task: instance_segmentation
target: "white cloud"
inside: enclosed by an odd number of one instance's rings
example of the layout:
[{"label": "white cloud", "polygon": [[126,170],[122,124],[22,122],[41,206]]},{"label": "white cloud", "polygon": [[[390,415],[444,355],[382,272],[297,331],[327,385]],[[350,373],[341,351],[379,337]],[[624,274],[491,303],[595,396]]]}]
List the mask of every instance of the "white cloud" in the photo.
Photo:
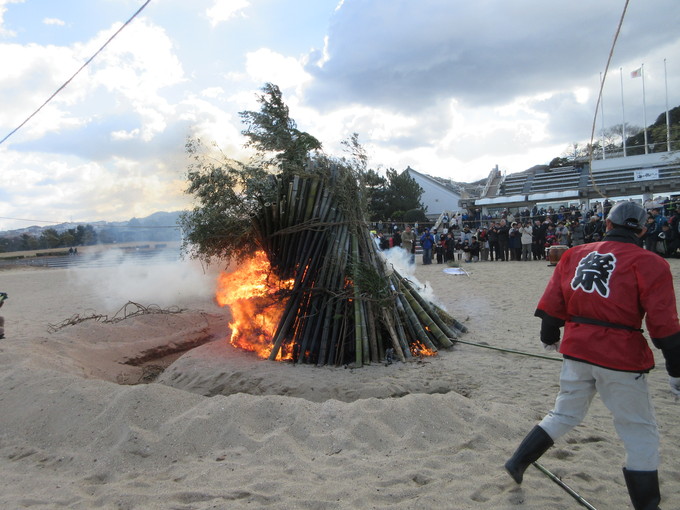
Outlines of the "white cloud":
[{"label": "white cloud", "polygon": [[14,4],[23,3],[25,0],[0,0],[0,37],[12,37],[16,36],[16,32],[11,30],[7,30],[4,26],[4,15],[7,10],[6,6],[10,4]]},{"label": "white cloud", "polygon": [[62,20],[57,18],[44,18],[43,20],[43,24],[48,25],[53,25],[64,26],[65,24],[66,23]]},{"label": "white cloud", "polygon": [[238,15],[246,16],[241,12],[251,5],[248,0],[214,0],[212,6],[206,10],[206,14],[210,20],[210,22],[213,27]]},{"label": "white cloud", "polygon": [[310,80],[310,76],[304,69],[300,61],[292,57],[286,57],[267,48],[261,48],[256,51],[248,53],[246,57],[246,71],[249,77],[257,83],[273,82],[282,88],[286,88],[299,86]]},{"label": "white cloud", "polygon": [[140,130],[137,128],[129,131],[122,130],[114,131],[110,134],[113,140],[129,140],[133,139],[138,138],[140,134]]},{"label": "white cloud", "polygon": [[204,89],[200,92],[202,96],[210,99],[214,99],[219,98],[224,95],[224,89],[221,87],[211,87]]}]

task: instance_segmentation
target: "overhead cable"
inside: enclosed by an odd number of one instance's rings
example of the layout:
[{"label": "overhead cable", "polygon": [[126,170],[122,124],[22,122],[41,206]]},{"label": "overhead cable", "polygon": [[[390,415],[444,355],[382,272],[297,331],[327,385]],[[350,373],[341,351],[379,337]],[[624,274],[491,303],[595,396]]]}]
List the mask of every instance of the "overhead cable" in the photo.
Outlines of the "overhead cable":
[{"label": "overhead cable", "polygon": [[59,93],[104,49],[142,10],[149,4],[151,0],[147,0],[112,36],[72,75],[61,87],[60,87],[36,110],[18,126],[3,138],[0,142],[0,145],[21,128],[45,106]]}]

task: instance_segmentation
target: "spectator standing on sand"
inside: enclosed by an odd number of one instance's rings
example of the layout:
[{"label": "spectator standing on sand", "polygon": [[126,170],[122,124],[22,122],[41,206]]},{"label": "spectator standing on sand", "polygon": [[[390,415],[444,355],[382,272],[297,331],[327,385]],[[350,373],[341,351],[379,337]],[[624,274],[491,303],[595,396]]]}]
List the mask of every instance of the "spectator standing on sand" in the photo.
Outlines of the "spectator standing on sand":
[{"label": "spectator standing on sand", "polygon": [[498,238],[499,227],[497,223],[492,222],[489,229],[487,234],[488,238],[489,246],[490,253],[489,253],[491,261],[497,261],[501,258],[500,251],[500,247],[499,243]]},{"label": "spectator standing on sand", "polygon": [[420,239],[420,243],[423,250],[423,265],[428,265],[432,263],[432,256],[433,248],[435,243],[435,239],[427,227]]},{"label": "spectator standing on sand", "polygon": [[533,229],[528,219],[519,229],[521,236],[521,260],[528,261],[532,259],[532,251],[533,233]]},{"label": "spectator standing on sand", "polygon": [[401,235],[401,246],[409,255],[409,261],[412,265],[415,260],[415,256],[414,252],[416,236],[409,225],[407,225],[404,232]]},{"label": "spectator standing on sand", "polygon": [[509,227],[505,219],[501,219],[499,224],[498,231],[498,240],[501,260],[505,261],[509,260]]}]

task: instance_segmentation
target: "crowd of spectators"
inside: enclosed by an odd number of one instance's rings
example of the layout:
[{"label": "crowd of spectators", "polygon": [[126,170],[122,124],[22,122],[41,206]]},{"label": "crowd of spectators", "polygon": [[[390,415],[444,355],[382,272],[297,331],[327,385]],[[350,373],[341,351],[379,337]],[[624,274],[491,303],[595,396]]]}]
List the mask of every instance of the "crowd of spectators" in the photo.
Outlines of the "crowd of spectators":
[{"label": "crowd of spectators", "polygon": [[[376,242],[381,251],[400,246],[411,254],[411,261],[415,262],[416,247],[422,248],[422,264],[458,262],[499,261],[532,261],[548,259],[551,246],[569,247],[602,240],[605,232],[605,220],[613,203],[606,200],[592,203],[590,208],[583,205],[561,206],[556,209],[551,208],[525,207],[515,213],[507,209],[498,212],[498,216],[485,218],[476,210],[474,214],[462,213],[444,215],[436,228],[431,225],[407,225],[403,233],[397,223],[377,224]],[[643,204],[648,211],[647,228],[639,240],[645,248],[664,257],[680,257],[680,211],[676,210],[676,203],[668,199],[657,199]]]}]

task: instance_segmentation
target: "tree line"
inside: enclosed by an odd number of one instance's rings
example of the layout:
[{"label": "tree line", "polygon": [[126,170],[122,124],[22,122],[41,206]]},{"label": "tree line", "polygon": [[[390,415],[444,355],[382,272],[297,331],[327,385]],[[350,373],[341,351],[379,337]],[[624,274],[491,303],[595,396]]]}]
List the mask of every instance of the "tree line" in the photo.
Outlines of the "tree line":
[{"label": "tree line", "polygon": [[98,241],[98,235],[93,226],[89,225],[79,225],[74,228],[68,229],[60,233],[55,228],[45,228],[38,237],[27,233],[16,236],[0,238],[0,252],[6,252],[66,248],[76,246],[96,245]]}]

